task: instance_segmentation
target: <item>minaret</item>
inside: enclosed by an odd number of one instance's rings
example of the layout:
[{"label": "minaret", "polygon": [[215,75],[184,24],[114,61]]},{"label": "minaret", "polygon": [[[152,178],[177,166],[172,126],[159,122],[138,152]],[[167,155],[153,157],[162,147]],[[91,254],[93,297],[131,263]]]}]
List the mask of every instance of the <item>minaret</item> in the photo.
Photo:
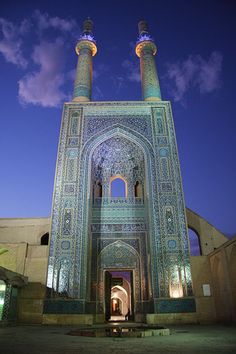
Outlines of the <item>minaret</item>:
[{"label": "minaret", "polygon": [[136,46],[136,53],[140,60],[141,79],[143,98],[146,101],[152,101],[161,100],[161,95],[159,82],[154,57],[157,51],[157,48],[153,40],[149,34],[148,29],[147,22],[142,20],[138,22],[139,34],[138,40]]},{"label": "minaret", "polygon": [[73,101],[91,101],[91,94],[92,72],[92,56],[96,56],[95,55],[97,51],[96,43],[93,36],[93,23],[90,19],[86,19],[83,24],[83,31],[80,37],[75,49],[78,56],[78,61],[77,65],[75,82],[74,84]]}]

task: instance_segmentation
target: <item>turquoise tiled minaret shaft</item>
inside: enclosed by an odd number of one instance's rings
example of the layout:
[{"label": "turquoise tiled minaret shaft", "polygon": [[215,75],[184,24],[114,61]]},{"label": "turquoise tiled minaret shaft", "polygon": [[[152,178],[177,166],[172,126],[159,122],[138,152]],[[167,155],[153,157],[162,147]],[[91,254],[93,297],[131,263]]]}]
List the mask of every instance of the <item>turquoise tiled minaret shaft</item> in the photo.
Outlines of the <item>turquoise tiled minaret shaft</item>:
[{"label": "turquoise tiled minaret shaft", "polygon": [[93,35],[93,25],[92,21],[88,19],[84,21],[83,28],[83,32],[76,46],[76,52],[78,55],[78,62],[76,72],[76,77],[74,85],[73,101],[90,101],[91,99],[92,70],[92,57],[97,53],[97,49]]},{"label": "turquoise tiled minaret shaft", "polygon": [[155,61],[154,57],[157,51],[157,48],[154,42],[148,32],[148,27],[146,21],[140,21],[138,25],[139,29],[139,35],[138,40],[136,46],[136,53],[140,60],[141,80],[142,86],[143,100],[148,101],[161,100],[161,95],[159,81],[156,68]]}]

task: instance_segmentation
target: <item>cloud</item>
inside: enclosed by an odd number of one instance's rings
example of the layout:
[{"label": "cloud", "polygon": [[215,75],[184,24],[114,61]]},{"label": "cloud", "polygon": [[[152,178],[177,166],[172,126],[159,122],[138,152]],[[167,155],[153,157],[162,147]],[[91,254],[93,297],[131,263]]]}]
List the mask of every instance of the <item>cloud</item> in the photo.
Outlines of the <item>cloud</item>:
[{"label": "cloud", "polygon": [[171,64],[167,64],[167,73],[164,77],[170,80],[168,84],[170,93],[174,98],[175,101],[181,101],[184,97],[188,90],[193,89],[197,89],[201,94],[210,93],[220,88],[222,84],[220,78],[222,67],[222,60],[223,58],[221,53],[215,51],[211,53],[211,54],[208,60],[203,59],[200,55],[191,55],[184,61]]},{"label": "cloud", "polygon": [[76,75],[76,68],[74,68],[72,69],[66,73],[66,79],[70,80],[70,81],[74,82]]},{"label": "cloud", "polygon": [[2,18],[0,18],[0,30],[2,37],[0,41],[0,52],[4,57],[7,62],[14,64],[19,67],[25,69],[28,63],[24,57],[22,51],[22,46],[23,42],[21,37],[26,34],[29,30],[30,24],[28,20],[23,20],[19,26],[15,26],[13,23]]},{"label": "cloud", "polygon": [[70,20],[57,17],[50,17],[48,13],[42,13],[38,10],[36,10],[34,14],[34,18],[36,19],[37,25],[39,30],[42,31],[49,28],[53,28],[61,31],[65,31],[69,32],[77,26],[76,22],[72,19]]},{"label": "cloud", "polygon": [[107,72],[108,72],[110,68],[109,65],[103,64],[99,64],[96,66],[97,67],[93,69],[93,79],[96,80],[102,75]]},{"label": "cloud", "polygon": [[111,78],[110,79],[112,84],[111,88],[112,86],[112,92],[114,92],[117,96],[124,87],[125,85],[125,80],[122,76],[114,75],[109,77]]},{"label": "cloud", "polygon": [[[40,105],[43,107],[56,107],[69,98],[64,89],[64,84],[72,79],[72,74],[76,71],[72,70],[65,72],[64,67],[66,43],[66,33],[73,37],[72,31],[79,29],[76,23],[72,18],[70,20],[57,17],[51,17],[46,13],[42,13],[38,10],[36,10],[32,17],[36,25],[36,33],[38,33],[40,40],[40,44],[33,47],[33,52],[32,57],[33,63],[39,66],[39,70],[28,73],[18,82],[19,86],[19,99],[22,104],[29,104]],[[45,35],[44,30],[51,29],[57,30],[57,32],[47,32],[52,40],[45,40]],[[60,37],[58,37],[58,31],[60,31]]]},{"label": "cloud", "polygon": [[221,87],[222,83],[220,79],[220,76],[222,68],[222,63],[223,57],[221,53],[217,52],[213,52],[210,57],[209,61],[207,62],[203,60],[202,61],[201,70],[199,74],[198,82],[200,91],[202,93],[206,93],[211,92]]},{"label": "cloud", "polygon": [[99,86],[95,84],[93,88],[93,99],[95,100],[99,100],[103,99],[104,95],[103,95],[102,91]]},{"label": "cloud", "polygon": [[126,77],[131,81],[134,82],[139,82],[141,81],[140,74],[139,61],[137,60],[129,60],[127,59],[123,61],[122,65],[127,71]]},{"label": "cloud", "polygon": [[139,83],[141,80],[140,72],[139,59],[136,57],[135,52],[135,48],[136,44],[135,42],[131,42],[129,43],[130,49],[130,58],[125,60],[122,62],[122,66],[126,71],[126,77],[129,81]]},{"label": "cloud", "polygon": [[40,105],[44,107],[57,107],[66,97],[63,91],[62,87],[65,82],[65,75],[63,74],[64,62],[63,52],[64,48],[64,41],[60,38],[58,38],[53,42],[42,41],[39,45],[35,46],[32,56],[33,62],[39,66],[39,71],[30,73],[23,77],[19,82],[19,98],[21,103],[26,104],[30,103],[36,105]]},{"label": "cloud", "polygon": [[[24,75],[18,82],[19,87],[18,94],[20,103],[25,105],[28,104],[40,105],[44,107],[56,107],[64,100],[69,98],[65,91],[65,83],[71,80],[73,71],[69,69],[66,73],[64,63],[66,56],[66,51],[71,49],[70,43],[73,43],[79,30],[75,20],[49,16],[47,13],[42,13],[37,9],[29,19],[22,20],[21,23],[15,24],[5,19],[0,18],[0,50],[6,61],[15,65],[22,69],[27,69]],[[23,56],[23,51],[28,52],[27,59]]]}]

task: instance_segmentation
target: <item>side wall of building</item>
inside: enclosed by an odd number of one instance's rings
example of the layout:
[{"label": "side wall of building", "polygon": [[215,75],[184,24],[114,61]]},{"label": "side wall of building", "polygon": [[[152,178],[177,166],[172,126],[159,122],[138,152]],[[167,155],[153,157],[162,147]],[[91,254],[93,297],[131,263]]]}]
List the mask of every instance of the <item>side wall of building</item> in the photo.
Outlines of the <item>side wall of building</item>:
[{"label": "side wall of building", "polygon": [[223,245],[209,255],[209,259],[213,282],[213,292],[215,300],[216,312],[216,316],[219,321],[226,322],[236,322],[236,236],[234,238]]},{"label": "side wall of building", "polygon": [[[20,290],[18,301],[18,321],[28,323],[42,323],[43,303],[46,292],[46,280],[48,256],[48,246],[40,244],[41,237],[50,230],[50,218],[43,218],[41,219],[0,219],[0,266],[28,277],[29,284]],[[222,234],[218,235],[212,226],[206,222],[198,221],[199,225],[208,225],[198,230],[201,236],[200,242],[211,243],[208,241],[214,239],[214,248],[219,244],[220,246],[208,255],[196,256],[190,257],[194,292],[196,301],[197,313],[196,320],[201,323],[211,323],[217,321],[236,321],[236,238],[226,242],[227,238]],[[189,215],[191,211],[187,213],[189,226],[196,225],[197,214],[193,213],[192,219]],[[186,319],[182,313],[176,317],[172,320],[177,323],[181,323]],[[204,286],[209,289],[210,293],[204,292]]]},{"label": "side wall of building", "polygon": [[30,218],[28,219],[0,219],[0,266],[25,276],[28,278],[28,285],[19,290],[18,301],[18,321],[25,323],[42,323],[43,303],[45,297],[46,287],[46,280],[48,257],[48,245],[41,245],[41,237],[50,231],[50,218]]},{"label": "side wall of building", "polygon": [[40,245],[40,239],[45,233],[49,232],[50,228],[51,218],[0,218],[0,243],[19,243],[24,242],[33,245]]},{"label": "side wall of building", "polygon": [[[198,321],[201,323],[211,323],[216,321],[216,317],[215,300],[213,292],[212,294],[213,284],[213,280],[210,266],[210,262],[208,256],[190,256],[193,285],[193,289],[196,302],[196,308],[198,316]],[[204,288],[207,284],[210,290],[210,294],[208,295],[204,292]]]},{"label": "side wall of building", "polygon": [[200,216],[198,214],[187,208],[186,207],[186,212],[188,227],[194,231],[197,235],[199,239],[200,248],[202,253],[202,255],[207,255],[212,252],[223,244],[228,241],[228,238],[221,232],[212,225],[206,220]]}]

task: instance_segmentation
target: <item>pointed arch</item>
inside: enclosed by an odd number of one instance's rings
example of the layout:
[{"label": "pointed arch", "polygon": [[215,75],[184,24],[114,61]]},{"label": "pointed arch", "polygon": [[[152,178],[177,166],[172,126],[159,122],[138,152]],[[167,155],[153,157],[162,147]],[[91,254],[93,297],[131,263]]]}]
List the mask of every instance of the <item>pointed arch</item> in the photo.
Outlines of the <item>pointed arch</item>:
[{"label": "pointed arch", "polygon": [[93,149],[92,150],[92,154],[98,145],[99,145],[103,142],[112,137],[116,135],[120,135],[126,138],[139,146],[143,151],[144,152],[146,151],[146,155],[148,155],[146,150],[150,149],[153,153],[153,148],[149,141],[143,135],[138,132],[127,127],[119,124],[115,124],[105,129],[101,132],[95,134],[87,140],[82,149],[82,154],[86,151]]},{"label": "pointed arch", "polygon": [[[120,187],[121,191],[119,196],[118,194],[117,197],[127,197],[128,195],[128,185],[127,181],[122,175],[118,174],[116,175],[115,175],[110,178],[109,189],[109,194],[111,197],[116,196],[116,195],[113,195],[113,191],[114,187],[112,185],[113,182],[117,180],[121,180],[123,182],[124,186],[125,187],[123,187],[120,182]],[[121,193],[123,192],[122,189],[124,189],[124,193]]]},{"label": "pointed arch", "polygon": [[48,245],[49,243],[49,232],[45,233],[45,234],[41,236],[40,243],[42,245]]},{"label": "pointed arch", "polygon": [[189,244],[190,250],[190,255],[193,256],[198,256],[202,255],[201,244],[199,235],[197,231],[192,227],[189,227],[188,225]]},{"label": "pointed arch", "polygon": [[99,265],[97,266],[101,266],[104,268],[118,268],[116,267],[123,268],[134,268],[139,267],[140,262],[140,258],[139,255],[135,249],[131,246],[121,240],[116,240],[118,241],[113,242],[102,249],[102,250],[98,256],[98,261]]},{"label": "pointed arch", "polygon": [[143,198],[143,188],[142,183],[138,180],[136,180],[136,182],[134,186],[134,194],[136,198]]},{"label": "pointed arch", "polygon": [[127,295],[128,295],[128,294],[125,288],[119,285],[115,285],[111,288],[114,289],[116,288],[122,291]]},{"label": "pointed arch", "polygon": [[[150,182],[148,184],[148,181],[156,180],[156,176],[154,176],[155,171],[150,172],[151,160],[154,159],[154,153],[153,148],[149,141],[143,136],[139,133],[121,125],[116,124],[111,127],[106,129],[102,132],[96,134],[90,138],[88,140],[83,146],[81,156],[82,156],[83,172],[84,176],[83,177],[84,180],[91,180],[91,170],[92,156],[96,148],[103,143],[109,139],[113,137],[119,136],[124,138],[138,146],[141,150],[144,156],[145,172],[146,170],[145,181],[146,179],[145,188],[145,194],[150,196],[149,200],[153,199],[152,198],[152,190],[149,186]],[[84,188],[84,196],[88,196],[88,189]],[[150,204],[149,207],[153,207]]]}]

